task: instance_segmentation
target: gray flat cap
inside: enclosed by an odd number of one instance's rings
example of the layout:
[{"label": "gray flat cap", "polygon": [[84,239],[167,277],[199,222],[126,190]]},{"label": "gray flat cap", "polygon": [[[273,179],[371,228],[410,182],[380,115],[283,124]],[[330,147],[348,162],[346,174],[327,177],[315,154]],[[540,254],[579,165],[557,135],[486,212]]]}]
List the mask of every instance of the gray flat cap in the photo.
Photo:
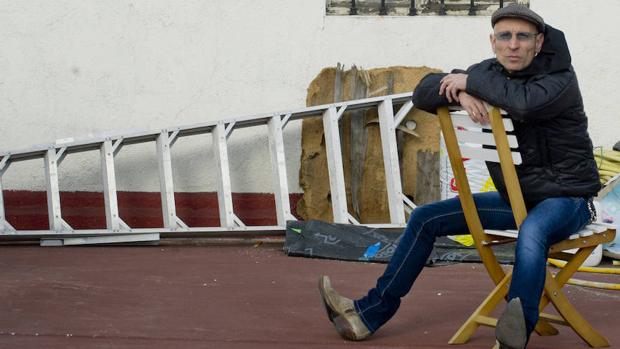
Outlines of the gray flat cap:
[{"label": "gray flat cap", "polygon": [[545,24],[543,18],[533,11],[527,7],[519,4],[513,3],[497,10],[492,14],[491,21],[493,27],[500,20],[506,18],[516,18],[525,20],[534,24],[537,28],[539,32],[544,32],[545,28]]}]

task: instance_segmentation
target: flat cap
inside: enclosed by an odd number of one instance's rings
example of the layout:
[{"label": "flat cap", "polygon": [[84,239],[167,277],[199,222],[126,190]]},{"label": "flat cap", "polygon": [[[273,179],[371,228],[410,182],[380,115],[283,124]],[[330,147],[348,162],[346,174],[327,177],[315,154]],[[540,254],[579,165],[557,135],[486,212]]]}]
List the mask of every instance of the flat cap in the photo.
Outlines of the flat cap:
[{"label": "flat cap", "polygon": [[519,4],[513,3],[497,10],[493,13],[491,19],[493,28],[497,22],[502,19],[507,18],[516,18],[525,20],[534,24],[537,28],[539,32],[544,32],[545,28],[545,24],[543,18],[539,15],[527,7]]}]

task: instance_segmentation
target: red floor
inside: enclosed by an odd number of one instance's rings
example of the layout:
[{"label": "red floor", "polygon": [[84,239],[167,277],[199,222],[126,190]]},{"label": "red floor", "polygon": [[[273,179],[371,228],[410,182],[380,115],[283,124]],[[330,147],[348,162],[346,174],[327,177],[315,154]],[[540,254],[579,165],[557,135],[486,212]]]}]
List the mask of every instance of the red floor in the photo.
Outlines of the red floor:
[{"label": "red floor", "polygon": [[[359,343],[344,342],[333,330],[324,313],[316,287],[318,275],[325,273],[330,275],[336,288],[347,296],[360,296],[383,270],[384,265],[286,257],[281,251],[281,245],[268,243],[257,246],[250,244],[227,245],[208,243],[197,246],[175,244],[144,247],[93,247],[43,248],[36,246],[0,246],[0,348],[338,348],[351,347],[376,348],[446,348],[448,339],[488,292],[492,284],[479,264],[464,264],[426,269],[394,319],[367,341]],[[620,292],[595,290],[568,286],[568,295],[598,330],[608,337],[614,347],[620,347]],[[533,337],[529,348],[589,348],[571,331],[562,327],[560,335],[553,337]],[[469,343],[455,348],[491,348],[494,341],[492,328],[480,328]],[[596,280],[618,282],[613,276],[594,276]]]}]

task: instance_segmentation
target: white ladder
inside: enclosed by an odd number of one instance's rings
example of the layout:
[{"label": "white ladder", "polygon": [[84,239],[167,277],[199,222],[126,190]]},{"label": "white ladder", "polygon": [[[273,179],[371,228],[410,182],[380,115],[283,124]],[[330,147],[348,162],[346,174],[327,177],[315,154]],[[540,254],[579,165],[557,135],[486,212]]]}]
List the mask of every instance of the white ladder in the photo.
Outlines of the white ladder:
[{"label": "white ladder", "polygon": [[[190,233],[271,233],[282,234],[286,228],[286,220],[296,220],[290,211],[283,134],[283,130],[289,121],[312,117],[322,117],[324,128],[334,223],[361,224],[348,213],[346,197],[339,125],[339,121],[345,111],[366,108],[378,108],[383,156],[389,205],[390,221],[383,224],[374,224],[366,226],[385,228],[401,228],[405,226],[405,212],[415,208],[415,204],[405,197],[402,190],[396,135],[396,129],[413,107],[411,92],[310,107],[300,109],[171,128],[155,131],[133,133],[125,135],[43,145],[17,151],[0,151],[0,239],[21,238],[40,238],[41,245],[50,246],[81,244],[158,241],[161,233],[171,236]],[[235,214],[233,206],[227,141],[234,129],[268,125],[269,144],[274,184],[277,226],[246,226]],[[214,152],[218,173],[218,199],[220,219],[220,227],[190,227],[177,216],[172,173],[171,148],[180,137],[208,133],[212,135]],[[155,142],[157,150],[163,220],[163,228],[131,228],[119,217],[115,169],[115,157],[124,145]],[[99,151],[101,163],[105,204],[106,229],[74,229],[63,220],[60,197],[58,167],[67,156],[86,151]],[[49,219],[49,230],[17,230],[6,219],[2,188],[2,177],[13,162],[42,158],[44,163],[47,192],[47,203]]]}]

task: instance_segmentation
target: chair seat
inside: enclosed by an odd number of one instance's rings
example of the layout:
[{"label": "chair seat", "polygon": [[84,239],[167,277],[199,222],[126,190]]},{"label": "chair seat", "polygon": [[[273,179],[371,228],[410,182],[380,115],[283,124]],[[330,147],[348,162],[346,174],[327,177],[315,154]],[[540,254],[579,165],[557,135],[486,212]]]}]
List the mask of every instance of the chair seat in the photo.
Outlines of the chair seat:
[{"label": "chair seat", "polygon": [[[609,229],[615,229],[614,225],[603,223],[594,223],[587,225],[576,233],[570,236],[567,240],[573,240],[590,236],[603,233]],[[494,236],[506,237],[516,239],[518,236],[518,230],[483,230],[486,234]]]},{"label": "chair seat", "polygon": [[[604,243],[608,243],[614,240],[615,236],[614,229],[617,228],[613,225],[604,223],[593,223],[586,226],[582,229],[568,238],[551,246],[549,250],[550,255],[559,253],[563,251],[579,248],[594,246]],[[488,246],[508,243],[516,240],[518,236],[518,230],[483,230],[490,238],[481,243]],[[553,257],[564,259],[560,254]]]}]

